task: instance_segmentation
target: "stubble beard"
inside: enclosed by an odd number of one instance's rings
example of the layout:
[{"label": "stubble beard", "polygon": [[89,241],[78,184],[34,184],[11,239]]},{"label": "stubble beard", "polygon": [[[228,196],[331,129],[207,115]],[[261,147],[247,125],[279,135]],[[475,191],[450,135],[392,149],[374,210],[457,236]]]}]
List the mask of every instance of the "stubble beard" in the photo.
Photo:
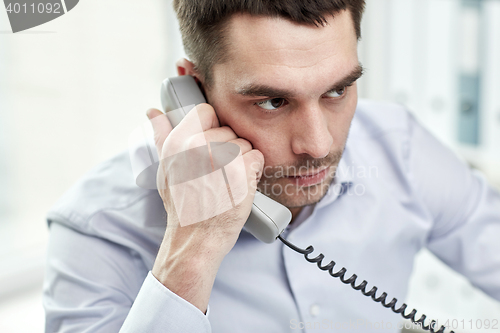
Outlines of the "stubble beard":
[{"label": "stubble beard", "polygon": [[[266,166],[257,187],[260,192],[289,208],[295,208],[313,204],[319,202],[327,193],[335,177],[337,168],[343,153],[343,150],[329,153],[325,158],[317,159],[306,159],[300,160],[292,165]],[[328,166],[327,174],[321,183],[309,186],[301,186],[297,184],[297,181],[291,180],[287,177],[299,174],[308,173],[314,173]]]}]

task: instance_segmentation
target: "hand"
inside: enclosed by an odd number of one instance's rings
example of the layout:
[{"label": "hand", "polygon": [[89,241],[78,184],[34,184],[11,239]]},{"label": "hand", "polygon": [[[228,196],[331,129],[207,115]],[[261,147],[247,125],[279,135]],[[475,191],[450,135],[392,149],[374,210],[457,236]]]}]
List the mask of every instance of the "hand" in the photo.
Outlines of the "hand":
[{"label": "hand", "polygon": [[[153,125],[156,146],[160,160],[157,178],[158,189],[168,215],[166,232],[152,271],[153,275],[169,289],[205,312],[214,279],[221,261],[234,245],[243,226],[250,212],[257,183],[261,176],[264,160],[262,153],[254,149],[247,140],[237,137],[229,126],[220,127],[215,111],[209,104],[200,104],[187,115],[173,131],[167,117],[160,110],[150,109],[147,114]],[[241,153],[228,165],[223,168],[230,187],[229,195],[225,182],[215,181],[222,176],[221,169],[215,166],[221,162],[214,152],[217,148],[211,145],[211,155],[207,155],[209,142],[230,143],[223,147],[236,147]],[[198,177],[201,171],[202,176],[210,173],[210,177]],[[222,213],[217,214],[216,208]]]}]

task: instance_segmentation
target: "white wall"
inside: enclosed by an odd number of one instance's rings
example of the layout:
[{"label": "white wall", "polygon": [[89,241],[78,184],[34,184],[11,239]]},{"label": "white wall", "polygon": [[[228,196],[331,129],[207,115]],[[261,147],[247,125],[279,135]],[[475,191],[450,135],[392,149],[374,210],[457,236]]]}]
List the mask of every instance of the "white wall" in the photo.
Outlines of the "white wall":
[{"label": "white wall", "polygon": [[[160,107],[159,90],[162,79],[173,74],[175,68],[169,58],[166,14],[169,1],[154,0],[143,2],[128,0],[82,0],[73,10],[58,19],[24,32],[12,35],[5,10],[0,9],[0,195],[2,202],[0,206],[0,332],[42,332],[43,317],[38,297],[27,297],[41,288],[45,247],[47,239],[47,230],[44,218],[47,210],[68,188],[90,168],[127,147],[129,133],[146,119],[145,112],[149,107]],[[13,315],[13,308],[24,308],[39,310],[27,321]]]}]

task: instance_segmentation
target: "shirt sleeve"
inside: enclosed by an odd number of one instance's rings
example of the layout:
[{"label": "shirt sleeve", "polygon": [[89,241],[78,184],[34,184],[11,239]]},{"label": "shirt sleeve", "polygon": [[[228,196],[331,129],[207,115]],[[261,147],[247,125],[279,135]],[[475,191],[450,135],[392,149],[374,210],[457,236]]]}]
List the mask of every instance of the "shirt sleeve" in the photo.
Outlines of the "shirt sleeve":
[{"label": "shirt sleeve", "polygon": [[[149,272],[133,305],[119,333],[180,332],[212,332],[207,319],[201,311],[185,300],[175,294],[163,285]],[[165,309],[171,309],[167,314]]]},{"label": "shirt sleeve", "polygon": [[104,332],[138,333],[173,332],[202,333],[211,331],[208,319],[201,311],[163,286],[145,267],[139,255],[127,248],[104,239],[84,234],[60,224],[52,222],[47,257],[43,302],[46,314],[46,332],[68,333],[73,332],[97,333]]},{"label": "shirt sleeve", "polygon": [[500,300],[500,196],[497,190],[493,189],[479,172],[472,170],[452,152],[412,119],[411,125],[410,156],[409,170],[414,188],[433,222],[432,228],[427,238],[427,248],[445,263],[453,269],[468,278],[471,283],[495,299]]}]

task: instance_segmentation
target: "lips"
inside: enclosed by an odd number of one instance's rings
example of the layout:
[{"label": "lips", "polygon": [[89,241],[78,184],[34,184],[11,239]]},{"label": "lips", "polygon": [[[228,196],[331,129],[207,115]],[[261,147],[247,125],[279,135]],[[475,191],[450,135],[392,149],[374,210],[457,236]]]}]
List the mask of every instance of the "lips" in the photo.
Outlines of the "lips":
[{"label": "lips", "polygon": [[329,167],[325,167],[321,169],[320,169],[315,172],[312,172],[306,173],[302,175],[292,176],[287,176],[290,178],[306,178],[315,176],[327,169]]},{"label": "lips", "polygon": [[315,185],[322,182],[326,177],[328,172],[328,168],[325,168],[315,173],[311,173],[305,174],[302,176],[293,176],[285,177],[297,185],[301,187],[306,187],[310,186]]}]

